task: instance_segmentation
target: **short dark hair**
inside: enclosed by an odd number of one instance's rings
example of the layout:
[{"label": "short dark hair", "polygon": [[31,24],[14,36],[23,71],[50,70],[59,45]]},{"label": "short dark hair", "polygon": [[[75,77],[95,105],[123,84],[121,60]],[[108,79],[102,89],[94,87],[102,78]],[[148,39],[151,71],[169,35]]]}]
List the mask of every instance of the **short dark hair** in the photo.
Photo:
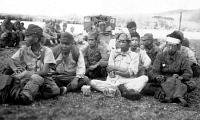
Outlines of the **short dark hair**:
[{"label": "short dark hair", "polygon": [[140,40],[140,35],[136,32],[132,33],[130,33],[131,37],[137,37],[138,40]]},{"label": "short dark hair", "polygon": [[130,28],[137,27],[135,21],[132,21],[127,23],[127,28]]}]

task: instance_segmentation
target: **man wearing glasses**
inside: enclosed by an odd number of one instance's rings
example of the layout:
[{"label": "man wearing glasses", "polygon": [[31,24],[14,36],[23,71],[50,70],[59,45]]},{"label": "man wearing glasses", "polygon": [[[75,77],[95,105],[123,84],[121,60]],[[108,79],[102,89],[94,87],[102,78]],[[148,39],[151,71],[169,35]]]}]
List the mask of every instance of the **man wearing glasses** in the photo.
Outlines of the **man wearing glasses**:
[{"label": "man wearing glasses", "polygon": [[[124,33],[120,33],[117,37],[116,39],[118,40],[120,49],[115,50],[111,51],[111,52],[108,63],[108,69],[107,67],[108,72],[108,76],[106,80],[107,81],[93,80],[92,80],[88,83],[94,88],[102,92],[106,95],[111,96],[117,95],[118,91],[118,87],[120,91],[122,96],[128,99],[135,100],[137,100],[141,98],[140,92],[148,81],[148,77],[144,75],[139,77],[137,77],[139,61],[139,57],[137,53],[131,51],[130,48],[130,42],[132,42],[128,39],[128,35]],[[114,91],[113,93],[111,92]]]}]

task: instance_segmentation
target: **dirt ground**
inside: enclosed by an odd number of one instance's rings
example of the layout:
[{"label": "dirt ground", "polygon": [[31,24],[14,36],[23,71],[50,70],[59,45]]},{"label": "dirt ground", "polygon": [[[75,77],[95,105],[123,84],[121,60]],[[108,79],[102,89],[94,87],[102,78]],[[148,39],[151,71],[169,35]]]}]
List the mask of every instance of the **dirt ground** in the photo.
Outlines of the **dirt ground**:
[{"label": "dirt ground", "polygon": [[[65,95],[46,100],[38,100],[31,105],[26,106],[18,105],[10,105],[6,104],[0,105],[0,120],[61,120],[122,120],[120,119],[127,120],[175,120],[173,119],[180,120],[200,120],[200,81],[197,79],[197,84],[198,88],[196,90],[189,94],[189,99],[190,107],[181,107],[180,105],[172,103],[168,104],[159,102],[152,97],[142,97],[142,99],[138,101],[131,101],[121,97],[115,98],[106,97],[102,94],[98,92],[93,91],[91,96],[87,97],[82,94],[81,92],[77,93],[68,93]],[[5,49],[0,51],[0,73],[6,64],[7,58],[13,54],[17,49]],[[195,47],[198,58],[200,58],[200,40],[192,40],[190,44]]]}]

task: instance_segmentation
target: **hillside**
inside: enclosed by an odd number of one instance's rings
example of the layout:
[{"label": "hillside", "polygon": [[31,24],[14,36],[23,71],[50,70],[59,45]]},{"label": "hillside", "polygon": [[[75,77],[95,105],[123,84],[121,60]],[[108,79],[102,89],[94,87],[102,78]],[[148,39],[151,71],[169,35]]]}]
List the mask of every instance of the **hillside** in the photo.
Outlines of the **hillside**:
[{"label": "hillside", "polygon": [[182,30],[191,31],[200,31],[200,23],[199,25],[200,19],[200,9],[189,10],[177,9],[179,10],[175,10],[161,13],[157,14],[154,15],[157,15],[165,17],[169,17],[174,18],[174,22],[177,26],[179,25],[180,13],[181,11],[182,13],[182,22],[181,26]]}]

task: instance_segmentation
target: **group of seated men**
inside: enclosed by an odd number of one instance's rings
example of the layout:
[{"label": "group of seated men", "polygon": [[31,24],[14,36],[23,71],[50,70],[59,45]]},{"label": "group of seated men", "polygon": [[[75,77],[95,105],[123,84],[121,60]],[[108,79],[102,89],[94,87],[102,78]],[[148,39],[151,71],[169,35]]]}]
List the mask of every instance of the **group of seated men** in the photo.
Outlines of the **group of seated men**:
[{"label": "group of seated men", "polygon": [[168,102],[172,100],[176,100],[181,103],[187,106],[187,102],[184,97],[187,92],[191,92],[195,87],[195,81],[192,80],[193,74],[192,65],[194,64],[189,61],[188,56],[180,52],[182,45],[183,37],[180,31],[175,31],[167,35],[166,44],[163,51],[153,44],[153,35],[149,32],[140,38],[139,34],[135,34],[136,26],[135,22],[131,22],[126,25],[131,35],[124,32],[117,34],[115,39],[116,45],[110,48],[100,44],[98,33],[93,32],[88,34],[87,41],[89,45],[84,51],[84,53],[79,49],[75,43],[73,35],[67,32],[61,33],[60,44],[59,44],[51,49],[42,45],[43,30],[39,26],[32,24],[29,25],[25,33],[26,46],[22,47],[13,55],[9,61],[8,67],[3,74],[12,75],[15,82],[12,82],[12,86],[8,90],[4,92],[4,101],[11,103],[22,104],[30,104],[39,96],[45,98],[50,98],[55,96],[62,95],[68,92],[80,90],[83,85],[87,85],[96,90],[101,92],[106,95],[114,97],[120,95],[128,99],[135,100],[139,100],[142,95],[153,95],[160,99],[166,96],[163,92],[162,88],[170,79],[174,78],[176,82],[175,91]]},{"label": "group of seated men", "polygon": [[24,33],[25,30],[24,23],[19,20],[17,20],[13,23],[11,22],[11,18],[8,16],[7,16],[0,26],[1,26],[0,31],[0,47],[4,48],[5,47],[19,47],[20,40],[21,41],[23,41],[25,36]]}]

